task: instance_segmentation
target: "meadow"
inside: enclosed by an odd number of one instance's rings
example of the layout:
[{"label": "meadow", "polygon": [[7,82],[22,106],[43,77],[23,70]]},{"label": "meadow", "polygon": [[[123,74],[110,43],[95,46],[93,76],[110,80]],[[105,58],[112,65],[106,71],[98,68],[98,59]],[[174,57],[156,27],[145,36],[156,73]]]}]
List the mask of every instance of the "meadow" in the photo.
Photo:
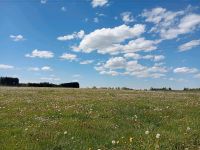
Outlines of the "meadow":
[{"label": "meadow", "polygon": [[123,90],[89,89],[75,89],[53,88],[28,88],[0,87],[0,149],[5,150],[96,150],[200,150],[200,92],[185,91],[171,91],[163,92]]}]

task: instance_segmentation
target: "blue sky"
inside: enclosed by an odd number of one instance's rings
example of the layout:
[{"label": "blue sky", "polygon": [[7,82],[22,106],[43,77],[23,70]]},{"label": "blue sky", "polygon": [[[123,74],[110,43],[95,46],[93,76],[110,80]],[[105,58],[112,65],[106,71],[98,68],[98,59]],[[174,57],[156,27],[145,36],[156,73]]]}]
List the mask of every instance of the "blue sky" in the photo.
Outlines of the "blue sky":
[{"label": "blue sky", "polygon": [[58,83],[75,81],[79,81],[81,87],[122,87],[124,86],[132,88],[167,87],[171,87],[175,89],[181,89],[185,87],[191,87],[195,88],[200,86],[200,18],[200,2],[197,0],[166,1],[160,0],[147,1],[147,0],[70,0],[45,0],[25,1],[12,0],[8,1],[0,1],[0,76],[14,76],[19,78],[21,82],[47,82]]}]

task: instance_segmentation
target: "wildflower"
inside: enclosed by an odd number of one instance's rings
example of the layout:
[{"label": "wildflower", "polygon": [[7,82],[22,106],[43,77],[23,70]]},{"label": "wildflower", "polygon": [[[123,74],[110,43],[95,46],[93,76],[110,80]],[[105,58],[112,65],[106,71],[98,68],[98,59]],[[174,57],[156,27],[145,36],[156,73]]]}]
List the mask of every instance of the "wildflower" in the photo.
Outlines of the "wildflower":
[{"label": "wildflower", "polygon": [[119,144],[119,140],[115,143]]},{"label": "wildflower", "polygon": [[187,148],[183,149],[186,150],[190,150]]},{"label": "wildflower", "polygon": [[135,115],[133,116],[137,119],[138,118],[137,115]]},{"label": "wildflower", "polygon": [[158,134],[160,133],[156,134],[156,138],[159,139],[160,138],[160,134]]},{"label": "wildflower", "polygon": [[145,134],[148,135],[149,133],[148,129],[146,132],[145,130]]},{"label": "wildflower", "polygon": [[112,140],[112,141],[113,146],[116,142],[115,140]]},{"label": "wildflower", "polygon": [[187,127],[187,131],[190,131],[192,129],[189,127]]},{"label": "wildflower", "polygon": [[25,128],[25,131],[29,130],[27,129],[29,128]]},{"label": "wildflower", "polygon": [[129,139],[130,142],[133,142],[133,138],[131,136]]},{"label": "wildflower", "polygon": [[65,136],[67,133],[67,131],[65,131],[64,134]]}]

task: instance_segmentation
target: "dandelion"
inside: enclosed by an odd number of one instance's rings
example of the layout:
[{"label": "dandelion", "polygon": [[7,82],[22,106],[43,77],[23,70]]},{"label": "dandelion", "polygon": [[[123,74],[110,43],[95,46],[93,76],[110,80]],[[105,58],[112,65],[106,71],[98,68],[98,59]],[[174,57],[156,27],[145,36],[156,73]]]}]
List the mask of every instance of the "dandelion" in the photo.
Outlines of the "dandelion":
[{"label": "dandelion", "polygon": [[67,133],[67,131],[65,131],[64,134],[65,136]]},{"label": "dandelion", "polygon": [[160,134],[158,134],[160,133],[156,134],[156,138],[159,139],[160,138]]},{"label": "dandelion", "polygon": [[112,141],[113,146],[116,142],[115,140],[112,140]]},{"label": "dandelion", "polygon": [[146,132],[145,130],[145,134],[148,135],[149,133],[148,129]]},{"label": "dandelion", "polygon": [[133,138],[131,136],[129,139],[130,142],[133,142]]}]

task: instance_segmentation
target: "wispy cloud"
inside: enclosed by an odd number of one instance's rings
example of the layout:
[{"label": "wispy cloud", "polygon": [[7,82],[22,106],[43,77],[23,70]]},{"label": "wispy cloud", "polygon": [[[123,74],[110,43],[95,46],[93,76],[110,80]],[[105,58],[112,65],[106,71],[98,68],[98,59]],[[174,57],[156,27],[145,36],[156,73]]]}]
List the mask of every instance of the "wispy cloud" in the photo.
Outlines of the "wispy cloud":
[{"label": "wispy cloud", "polygon": [[15,67],[11,65],[1,64],[0,65],[0,69],[5,69],[3,70],[9,69],[13,69]]},{"label": "wispy cloud", "polygon": [[183,44],[179,46],[179,50],[180,52],[187,51],[200,45],[200,39],[198,40],[193,40],[189,42]]},{"label": "wispy cloud", "polygon": [[175,73],[187,73],[185,74],[190,73],[197,73],[198,71],[199,70],[195,68],[183,67],[178,67],[180,68],[176,68],[172,71]]},{"label": "wispy cloud", "polygon": [[21,35],[10,35],[10,37],[13,41],[17,42],[20,41],[24,41],[26,39]]},{"label": "wispy cloud", "polygon": [[92,20],[96,23],[100,22],[99,21],[98,17],[96,17]]},{"label": "wispy cloud", "polygon": [[27,69],[30,71],[53,71],[53,69],[49,66],[42,66],[44,67],[39,68],[41,67],[31,67]]},{"label": "wispy cloud", "polygon": [[52,77],[41,77],[40,80],[53,81],[60,81],[60,78]]},{"label": "wispy cloud", "polygon": [[48,0],[41,0],[40,3],[42,4],[46,4]]},{"label": "wispy cloud", "polygon": [[66,12],[67,11],[66,7],[62,6],[64,7],[61,7],[61,11]]},{"label": "wispy cloud", "polygon": [[79,63],[85,65],[86,64],[90,64],[94,62],[94,60],[86,60],[82,61]]}]

